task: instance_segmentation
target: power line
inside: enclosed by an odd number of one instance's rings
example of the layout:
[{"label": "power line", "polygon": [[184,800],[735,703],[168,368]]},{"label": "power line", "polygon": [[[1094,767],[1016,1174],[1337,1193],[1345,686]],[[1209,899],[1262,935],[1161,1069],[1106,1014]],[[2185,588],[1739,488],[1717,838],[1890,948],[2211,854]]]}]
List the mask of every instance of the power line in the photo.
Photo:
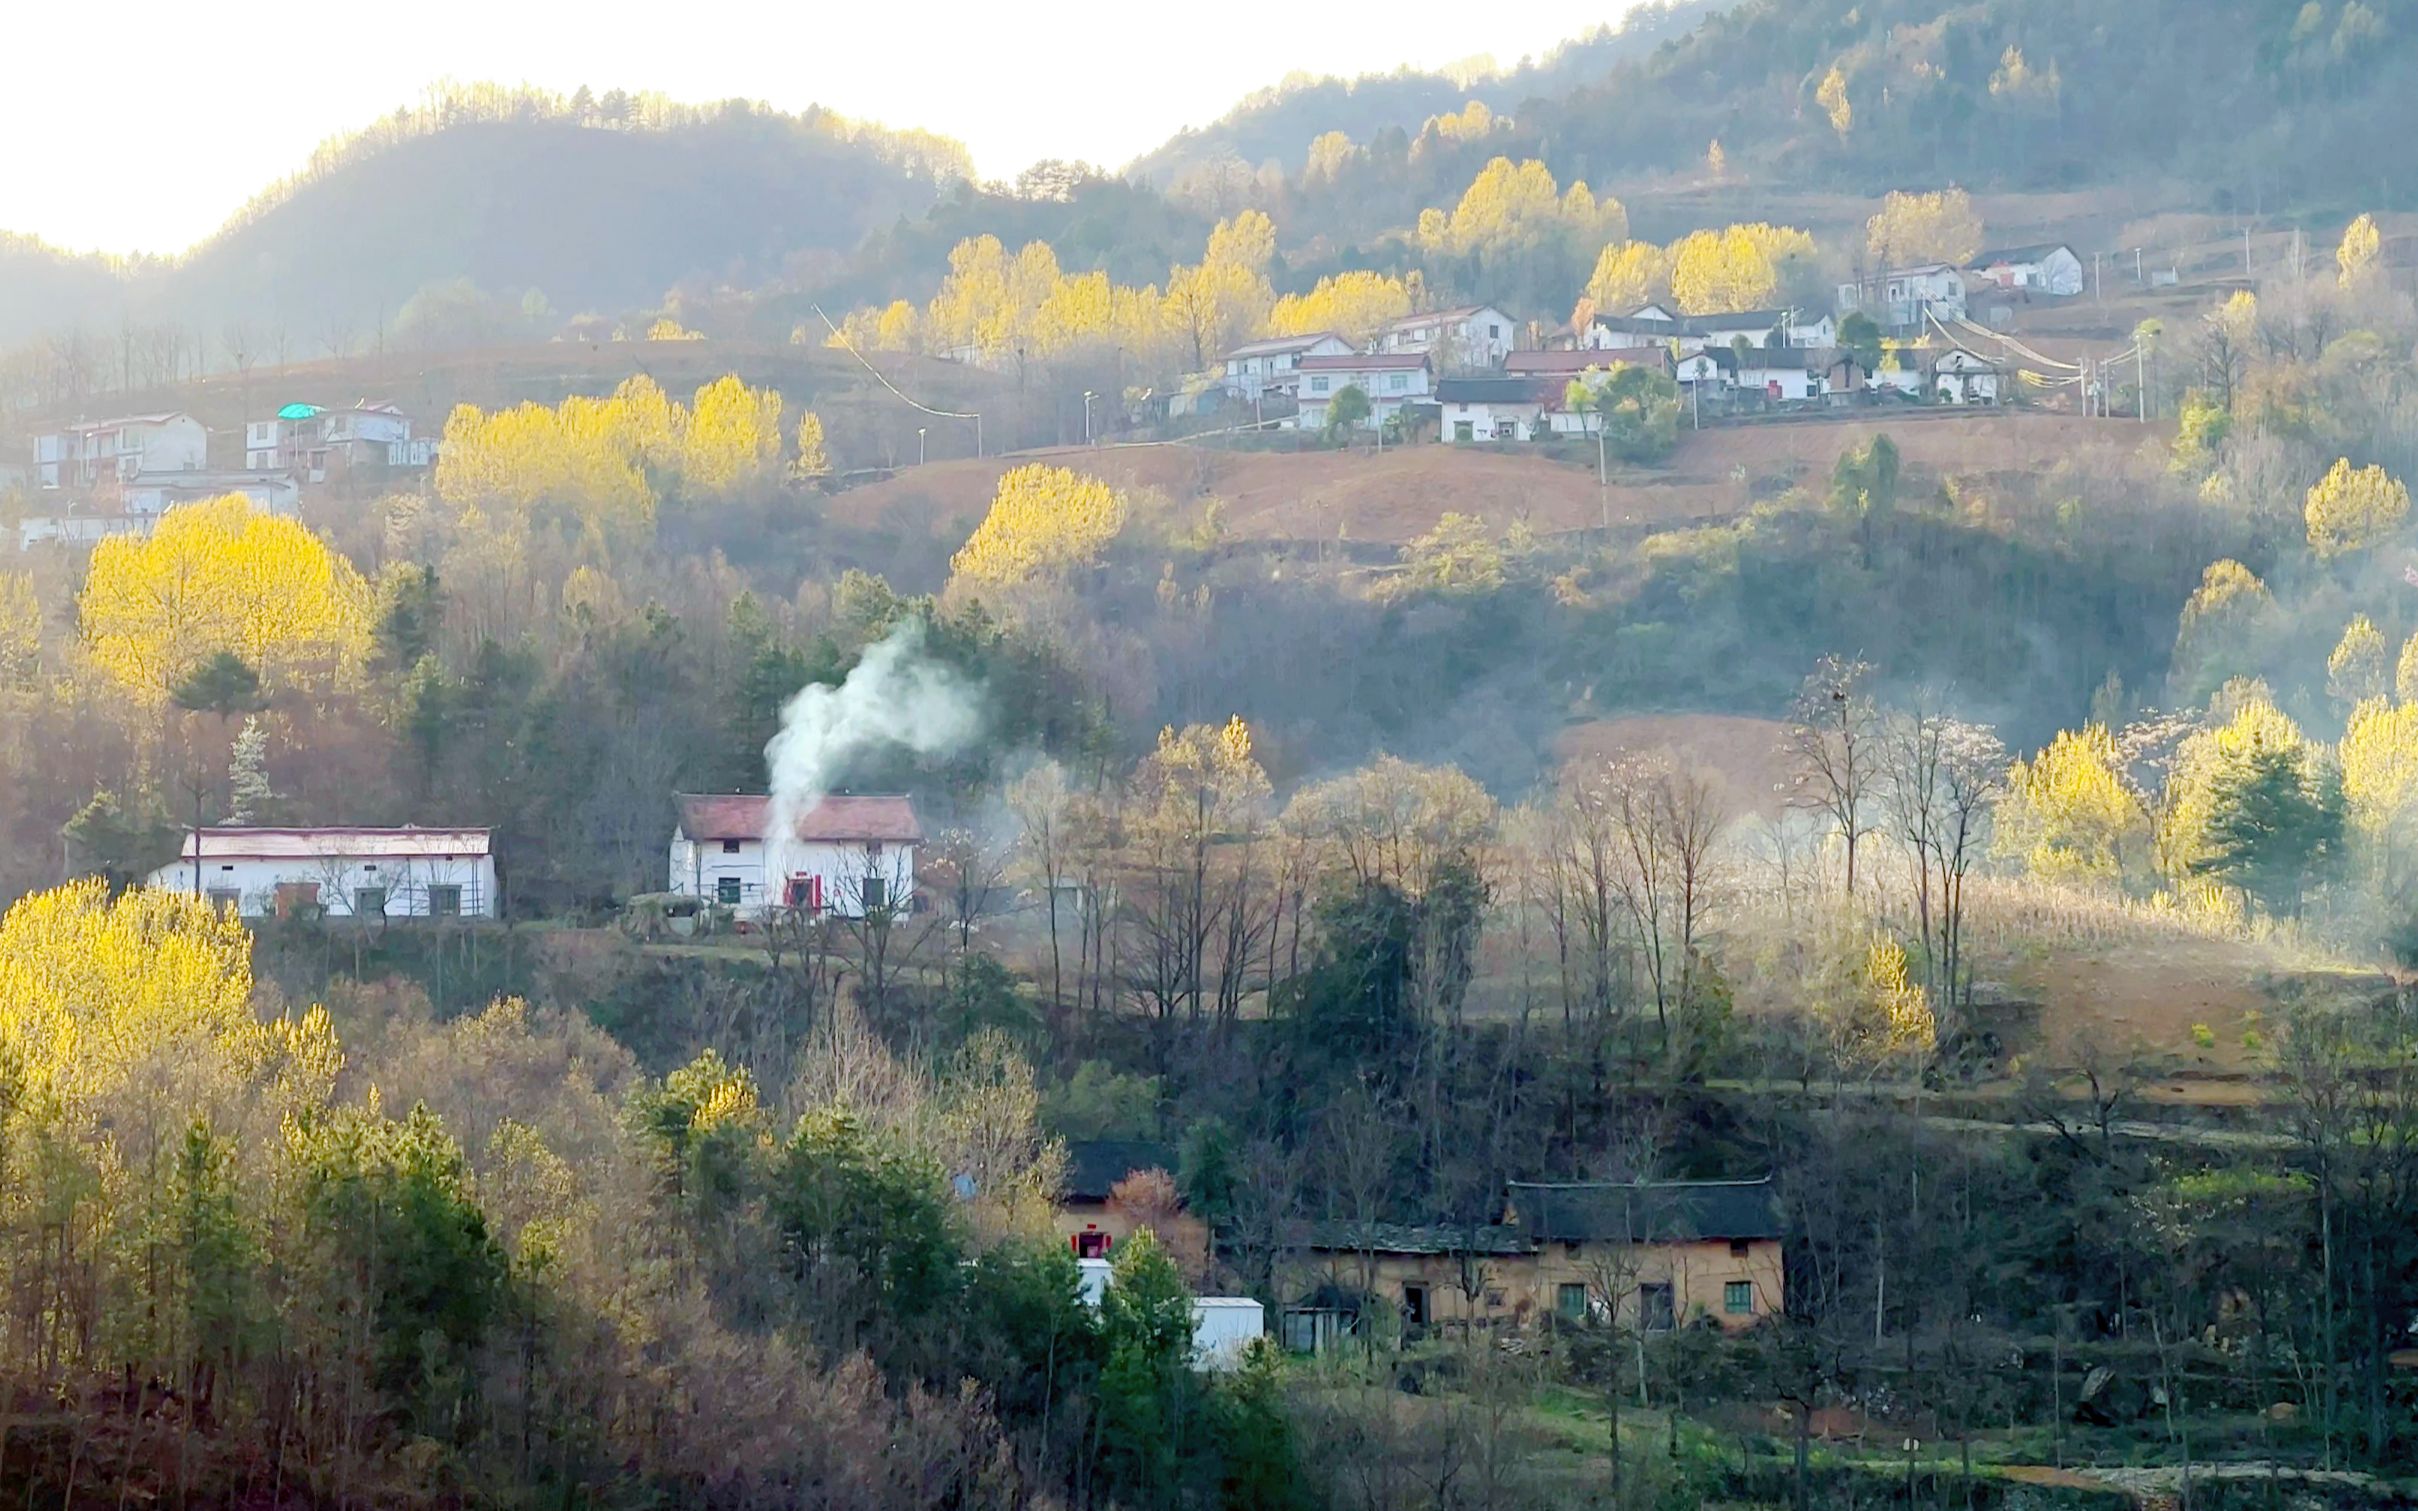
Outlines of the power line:
[{"label": "power line", "polygon": [[978,424],[978,455],[982,449],[979,437],[982,415],[978,412],[960,412],[943,410],[920,402],[903,391],[859,352],[818,304],[811,304],[810,308],[825,325],[838,345],[852,356],[890,392],[912,408],[933,417],[971,419]]}]

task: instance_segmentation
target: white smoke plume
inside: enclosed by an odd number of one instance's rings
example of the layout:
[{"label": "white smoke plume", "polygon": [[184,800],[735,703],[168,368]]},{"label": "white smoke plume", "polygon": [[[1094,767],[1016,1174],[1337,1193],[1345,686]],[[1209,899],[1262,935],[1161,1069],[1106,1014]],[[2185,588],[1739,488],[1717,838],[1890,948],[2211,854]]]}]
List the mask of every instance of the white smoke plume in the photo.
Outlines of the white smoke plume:
[{"label": "white smoke plume", "polygon": [[885,744],[898,744],[920,755],[946,754],[973,739],[981,723],[979,703],[972,689],[949,667],[925,655],[921,625],[908,620],[867,651],[839,686],[808,685],[784,706],[781,729],[766,746],[770,794],[765,838],[768,864],[790,841],[799,818],[814,809],[850,757]]}]

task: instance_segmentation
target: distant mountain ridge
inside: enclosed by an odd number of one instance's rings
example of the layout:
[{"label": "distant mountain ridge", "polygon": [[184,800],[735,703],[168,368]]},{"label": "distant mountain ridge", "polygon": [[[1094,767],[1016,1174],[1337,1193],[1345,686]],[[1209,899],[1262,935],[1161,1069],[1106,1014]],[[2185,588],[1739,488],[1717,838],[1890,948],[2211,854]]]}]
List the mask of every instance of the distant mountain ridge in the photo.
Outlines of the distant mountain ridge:
[{"label": "distant mountain ridge", "polygon": [[1165,188],[1191,169],[1222,161],[1237,161],[1252,169],[1272,160],[1289,172],[1298,172],[1311,142],[1328,131],[1339,131],[1359,143],[1392,128],[1416,135],[1428,117],[1453,113],[1475,99],[1499,114],[1512,114],[1527,99],[1564,92],[1602,77],[1620,64],[1644,57],[1743,0],[1651,0],[1630,10],[1617,24],[1603,25],[1504,71],[1474,80],[1441,70],[1404,69],[1348,79],[1329,77],[1279,85],[1253,93],[1208,127],[1185,131],[1133,162],[1125,172]]},{"label": "distant mountain ridge", "polygon": [[538,109],[527,94],[496,90],[494,109],[457,108],[410,129],[376,129],[322,150],[311,169],[256,199],[213,236],[180,258],[124,265],[67,255],[27,238],[0,238],[0,347],[67,325],[175,320],[213,341],[225,321],[278,327],[300,348],[340,326],[367,337],[424,289],[463,281],[507,306],[535,294],[560,313],[654,308],[676,284],[765,281],[801,257],[846,255],[872,230],[924,211],[964,162],[963,148],[923,134],[880,132],[819,111],[793,116],[738,102],[701,109],[655,106],[656,120],[616,118],[589,100]]}]

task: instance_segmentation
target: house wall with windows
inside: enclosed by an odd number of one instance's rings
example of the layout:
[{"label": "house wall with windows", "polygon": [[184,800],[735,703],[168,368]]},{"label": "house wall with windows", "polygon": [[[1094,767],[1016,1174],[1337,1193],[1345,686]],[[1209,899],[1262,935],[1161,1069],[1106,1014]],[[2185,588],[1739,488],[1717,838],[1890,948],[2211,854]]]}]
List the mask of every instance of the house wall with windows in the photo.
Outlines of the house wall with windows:
[{"label": "house wall with windows", "polygon": [[158,889],[209,898],[248,919],[307,914],[343,919],[497,917],[501,902],[488,829],[441,830],[342,828],[214,828],[188,834],[178,859],[152,873],[146,883]]},{"label": "house wall with windows", "polygon": [[1370,412],[1361,429],[1375,429],[1394,417],[1408,404],[1429,402],[1433,394],[1432,368],[1423,354],[1381,354],[1304,358],[1299,365],[1298,409],[1293,424],[1297,429],[1323,429],[1327,421],[1327,406],[1337,394],[1350,387],[1359,387],[1370,399]]},{"label": "house wall with windows", "polygon": [[679,819],[666,856],[668,891],[753,910],[786,907],[852,918],[911,903],[915,893],[917,852],[923,836],[910,801],[903,796],[834,796],[824,798],[796,820],[794,835],[771,844],[765,836],[771,799],[761,794],[679,794]]}]

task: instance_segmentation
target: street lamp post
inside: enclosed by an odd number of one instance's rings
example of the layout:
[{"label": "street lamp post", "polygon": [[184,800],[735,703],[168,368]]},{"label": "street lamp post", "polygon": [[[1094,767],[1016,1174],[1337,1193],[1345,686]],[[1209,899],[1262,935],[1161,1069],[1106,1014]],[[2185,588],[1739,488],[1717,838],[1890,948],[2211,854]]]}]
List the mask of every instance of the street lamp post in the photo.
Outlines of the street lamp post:
[{"label": "street lamp post", "polygon": [[926,443],[927,427],[918,427],[918,458],[919,466],[925,463],[927,452]]},{"label": "street lamp post", "polygon": [[1084,403],[1085,437],[1085,446],[1090,446],[1093,442],[1092,405],[1096,396],[1093,391],[1087,390],[1082,395]]}]

